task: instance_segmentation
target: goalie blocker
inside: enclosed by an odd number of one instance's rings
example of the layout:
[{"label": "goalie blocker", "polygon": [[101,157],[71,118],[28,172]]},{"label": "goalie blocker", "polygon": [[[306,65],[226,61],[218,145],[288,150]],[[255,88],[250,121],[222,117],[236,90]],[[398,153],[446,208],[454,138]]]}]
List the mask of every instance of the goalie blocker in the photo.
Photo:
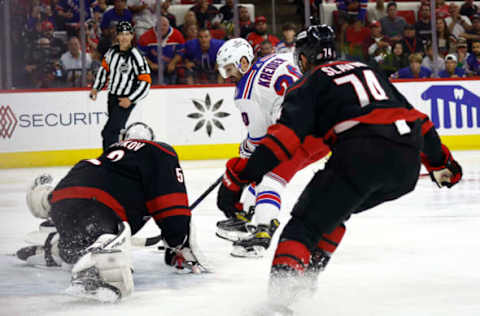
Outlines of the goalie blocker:
[{"label": "goalie blocker", "polygon": [[[175,151],[169,144],[139,139],[128,139],[112,145],[97,159],[84,160],[77,163],[55,187],[49,197],[49,205],[45,205],[43,197],[40,193],[29,203],[37,207],[36,213],[41,214],[43,218],[50,216],[56,230],[46,235],[55,242],[39,242],[37,248],[19,252],[19,258],[26,260],[31,256],[49,252],[55,254],[55,265],[67,264],[72,266],[72,285],[70,293],[102,300],[112,301],[129,295],[133,290],[130,255],[130,236],[140,230],[146,222],[145,218],[152,217],[160,229],[165,243],[172,248],[164,262],[181,270],[199,271],[195,254],[191,251],[189,242],[191,213],[188,203],[183,174]],[[50,192],[33,186],[29,192]],[[43,256],[47,265],[47,256]]]}]

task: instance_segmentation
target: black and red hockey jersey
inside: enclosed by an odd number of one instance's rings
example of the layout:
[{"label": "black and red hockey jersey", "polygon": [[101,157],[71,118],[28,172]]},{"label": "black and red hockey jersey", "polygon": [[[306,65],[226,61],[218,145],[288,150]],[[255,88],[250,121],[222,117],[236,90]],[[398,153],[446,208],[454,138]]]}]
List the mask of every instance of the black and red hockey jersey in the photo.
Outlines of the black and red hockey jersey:
[{"label": "black and red hockey jersey", "polygon": [[183,172],[179,164],[177,155],[173,148],[167,144],[142,140],[129,139],[112,145],[97,159],[83,160],[76,164],[62,180],[57,185],[50,198],[51,204],[66,199],[90,199],[102,203],[114,211],[121,220],[128,221],[134,234],[145,224],[145,217],[153,217],[161,229],[164,220],[178,216],[190,217],[191,213],[188,204]]},{"label": "black and red hockey jersey", "polygon": [[[432,156],[441,155],[441,149],[438,137],[428,116],[416,110],[385,76],[379,73],[364,63],[352,61],[335,61],[330,63],[317,66],[309,72],[302,78],[289,87],[282,106],[282,113],[277,123],[270,127],[267,135],[262,141],[257,151],[250,159],[259,163],[249,163],[244,173],[246,179],[252,179],[259,180],[260,175],[272,168],[271,164],[277,164],[290,158],[307,135],[323,138],[326,144],[334,144],[338,135],[360,124],[378,127],[378,133],[382,133],[380,126],[390,125],[394,122],[408,131],[408,124],[415,122],[421,123],[422,135],[433,129],[433,135],[431,142],[436,143],[429,147]],[[391,132],[393,128],[387,128],[386,131]],[[265,162],[275,160],[272,163]]]}]

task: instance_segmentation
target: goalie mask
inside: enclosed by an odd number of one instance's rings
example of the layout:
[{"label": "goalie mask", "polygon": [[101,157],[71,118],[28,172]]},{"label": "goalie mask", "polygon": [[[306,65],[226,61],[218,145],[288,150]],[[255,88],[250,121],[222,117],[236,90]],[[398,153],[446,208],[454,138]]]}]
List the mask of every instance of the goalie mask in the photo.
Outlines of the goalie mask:
[{"label": "goalie mask", "polygon": [[305,57],[311,65],[318,65],[331,60],[335,60],[337,58],[337,54],[335,46],[335,34],[333,29],[327,25],[313,25],[299,32],[295,38],[295,44],[294,59],[300,70],[304,73],[306,70],[303,66],[301,60],[301,54]]},{"label": "goalie mask", "polygon": [[142,122],[134,122],[124,129],[120,130],[119,141],[123,141],[129,139],[141,139],[145,140],[152,141],[156,138],[153,131],[149,126]]},{"label": "goalie mask", "polygon": [[254,58],[254,54],[253,49],[249,42],[242,38],[235,38],[227,41],[223,44],[217,53],[216,61],[218,66],[218,70],[221,76],[226,79],[231,75],[228,70],[224,67],[232,65],[243,75],[246,72],[241,70],[241,59],[245,56],[250,66],[252,63]]}]

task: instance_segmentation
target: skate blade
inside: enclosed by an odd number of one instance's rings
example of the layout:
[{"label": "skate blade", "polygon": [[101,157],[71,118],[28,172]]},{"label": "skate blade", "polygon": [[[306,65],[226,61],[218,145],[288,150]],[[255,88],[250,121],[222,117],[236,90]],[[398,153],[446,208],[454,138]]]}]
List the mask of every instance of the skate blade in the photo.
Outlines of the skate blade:
[{"label": "skate blade", "polygon": [[216,236],[222,239],[223,239],[234,242],[246,239],[252,236],[253,235],[247,232],[244,233],[240,232],[234,232],[217,229],[216,234]]},{"label": "skate blade", "polygon": [[103,287],[100,287],[94,291],[86,291],[84,287],[79,284],[73,284],[65,290],[66,294],[71,296],[88,300],[92,300],[104,303],[113,303],[117,302],[121,297],[111,289]]},{"label": "skate blade", "polygon": [[230,254],[234,257],[245,258],[263,258],[265,254],[266,250],[264,247],[258,246],[254,246],[248,249],[240,246],[234,246]]}]

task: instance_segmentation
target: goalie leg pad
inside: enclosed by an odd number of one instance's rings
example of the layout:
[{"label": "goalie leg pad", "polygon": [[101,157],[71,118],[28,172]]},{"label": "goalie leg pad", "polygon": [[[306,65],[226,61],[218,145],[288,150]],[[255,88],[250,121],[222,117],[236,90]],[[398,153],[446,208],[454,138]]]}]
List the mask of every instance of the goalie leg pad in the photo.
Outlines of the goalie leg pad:
[{"label": "goalie leg pad", "polygon": [[130,295],[134,290],[130,249],[130,242],[131,232],[128,223],[122,222],[120,231],[118,235],[108,234],[101,235],[96,242],[86,249],[84,254],[72,268],[72,285],[66,292],[76,296],[85,297],[106,302],[111,302]]}]

